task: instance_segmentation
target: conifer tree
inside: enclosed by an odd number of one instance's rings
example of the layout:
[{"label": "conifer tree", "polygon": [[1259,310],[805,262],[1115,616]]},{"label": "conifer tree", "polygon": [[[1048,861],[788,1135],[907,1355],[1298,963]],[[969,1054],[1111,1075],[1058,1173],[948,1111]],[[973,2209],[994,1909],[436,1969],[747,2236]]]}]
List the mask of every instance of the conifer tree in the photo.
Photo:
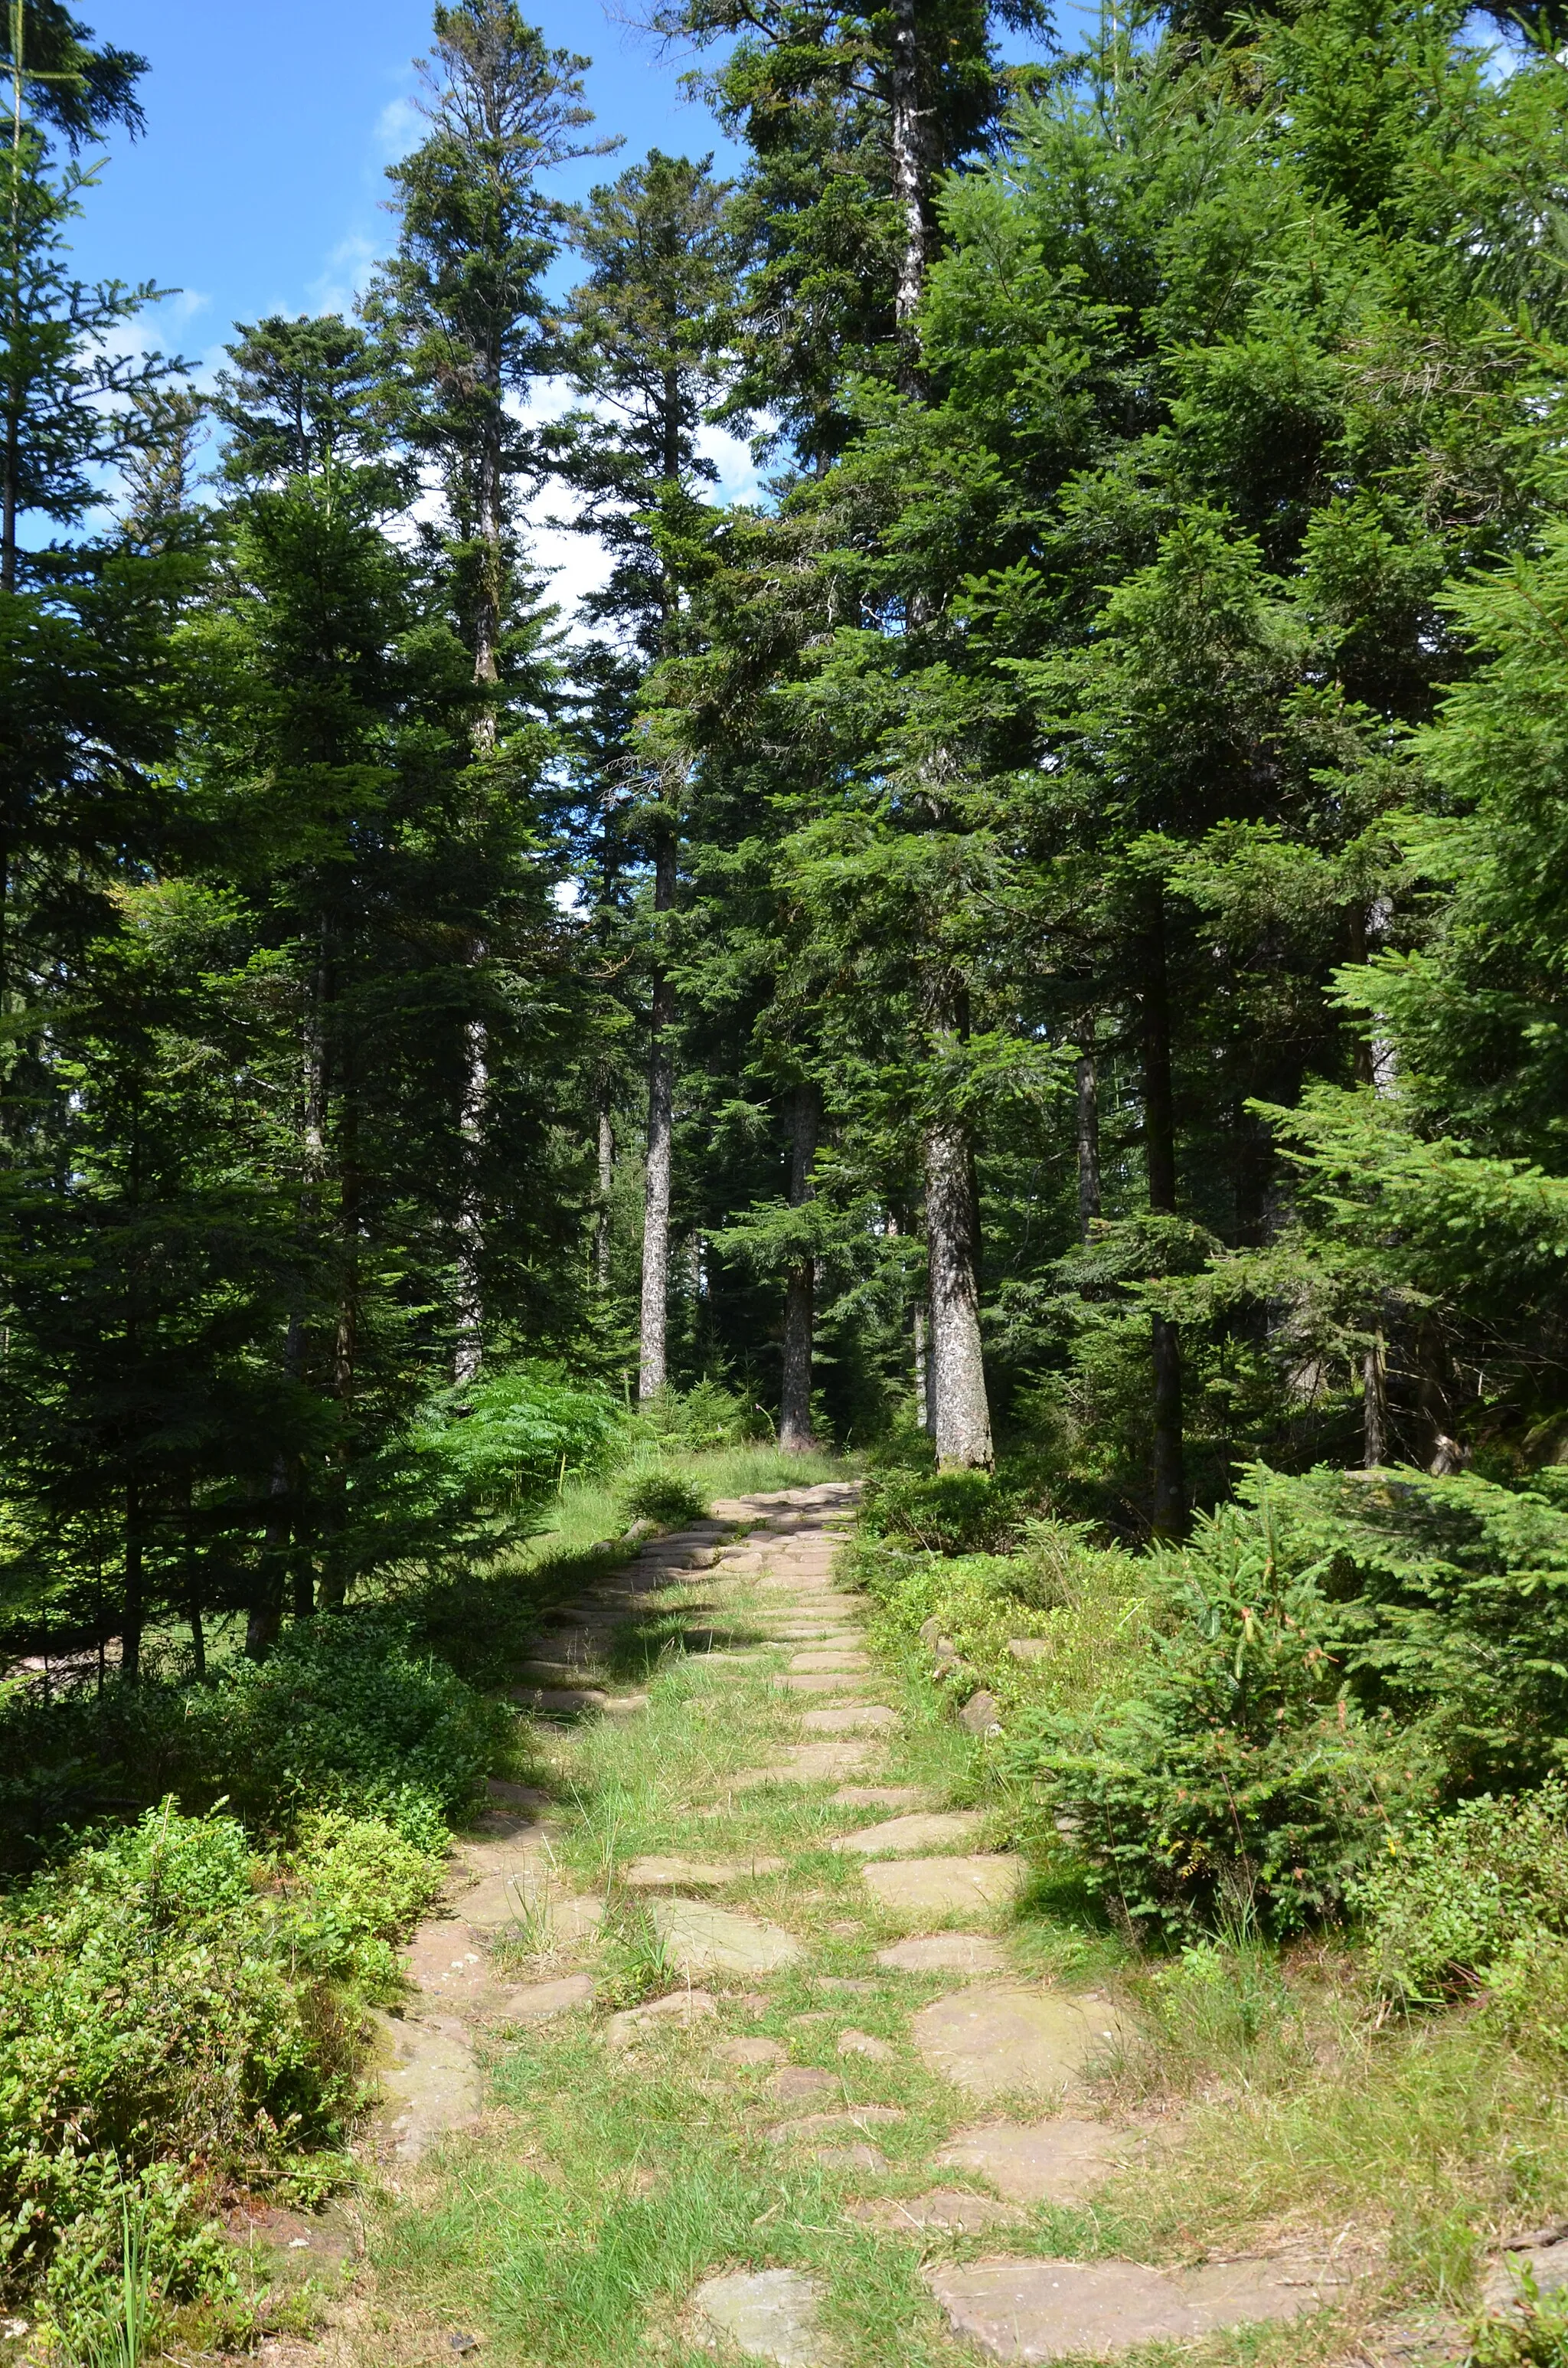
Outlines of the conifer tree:
[{"label": "conifer tree", "polygon": [[[593,118],[582,97],[587,59],[549,47],[511,0],[457,0],[435,8],[435,49],[420,66],[428,137],[391,172],[400,225],[399,253],[383,267],[366,310],[397,350],[407,398],[403,433],[435,464],[444,495],[444,541],[455,613],[483,697],[473,718],[475,753],[494,768],[474,778],[473,831],[483,834],[483,806],[523,793],[506,741],[509,724],[532,741],[526,708],[540,693],[540,618],[517,538],[520,511],[549,470],[539,428],[518,418],[515,401],[558,366],[559,343],[543,278],[559,246],[565,214],[544,177],[566,163],[616,144],[578,138]],[[487,1023],[477,1015],[469,1029],[463,1121],[469,1175],[455,1236],[460,1308],[456,1371],[460,1383],[477,1374],[483,1354],[486,1173],[494,1193],[495,1158],[488,1144],[490,1089]],[[488,976],[489,947],[475,937],[468,957],[482,979]]]},{"label": "conifer tree", "polygon": [[[726,216],[727,186],[712,179],[710,158],[696,164],[657,152],[598,189],[573,217],[574,245],[590,268],[571,298],[569,362],[576,384],[596,406],[569,419],[565,472],[585,499],[582,522],[601,534],[612,557],[608,583],[584,605],[589,621],[608,626],[645,666],[676,655],[683,633],[682,558],[699,518],[699,488],[715,482],[717,469],[699,448],[699,432],[724,382],[734,277],[734,246]],[[639,1395],[651,1399],[666,1385],[672,1174],[676,1095],[676,1004],[669,936],[676,898],[686,768],[678,753],[652,756],[646,736],[634,733],[621,755],[624,769],[619,831],[640,839],[653,875],[647,1123],[639,1341]],[[625,787],[636,783],[628,813]]]}]

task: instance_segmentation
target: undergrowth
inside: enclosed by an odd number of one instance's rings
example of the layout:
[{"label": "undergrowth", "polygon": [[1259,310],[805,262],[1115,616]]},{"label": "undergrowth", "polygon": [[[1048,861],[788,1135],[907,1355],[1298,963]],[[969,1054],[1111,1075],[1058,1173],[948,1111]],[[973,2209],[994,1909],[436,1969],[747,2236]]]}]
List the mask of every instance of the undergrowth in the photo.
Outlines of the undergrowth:
[{"label": "undergrowth", "polygon": [[338,2156],[360,2100],[366,2007],[401,1989],[392,1950],[439,1886],[440,1861],[383,1822],[328,1813],[308,1822],[288,1858],[258,1855],[240,1821],[222,1813],[187,1818],[168,1801],[131,1827],[91,1839],[0,1904],[0,1944],[7,1966],[0,2053],[0,2280],[11,2296],[35,2291],[68,2348],[86,2349],[122,2302],[129,2235],[155,2307],[237,2296],[232,2261],[214,2209],[236,2187],[281,2187],[310,2201],[344,2174]]}]

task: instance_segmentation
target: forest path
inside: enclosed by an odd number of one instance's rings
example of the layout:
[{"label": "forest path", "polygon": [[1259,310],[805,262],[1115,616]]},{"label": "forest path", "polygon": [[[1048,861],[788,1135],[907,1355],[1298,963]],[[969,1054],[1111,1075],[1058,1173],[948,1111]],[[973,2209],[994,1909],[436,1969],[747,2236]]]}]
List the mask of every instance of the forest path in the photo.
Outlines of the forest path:
[{"label": "forest path", "polygon": [[[834,1576],[856,1500],[849,1484],[716,1505],[712,1520],[649,1543],[626,1569],[551,1611],[518,1693],[537,1720],[547,1787],[492,1786],[495,1805],[457,1847],[449,1901],[415,1936],[408,2009],[391,2020],[381,2130],[397,2201],[373,2246],[370,2299],[335,2345],[342,2359],[422,2362],[493,2350],[498,2359],[585,2367],[752,2359],[801,2368],[1101,2357],[1313,2311],[1339,2283],[1321,2257],[1230,2260],[1167,2271],[1106,2256],[1091,2197],[1166,2146],[1157,2118],[1102,2120],[1089,2103],[1094,2067],[1129,2035],[1112,2001],[1084,1980],[1040,1980],[1014,1907],[1029,1873],[992,1811],[953,1804],[973,1772],[970,1739],[920,1713],[867,1646],[864,1600]],[[1305,2358],[1283,2326],[1203,2352],[1214,2361]]]}]

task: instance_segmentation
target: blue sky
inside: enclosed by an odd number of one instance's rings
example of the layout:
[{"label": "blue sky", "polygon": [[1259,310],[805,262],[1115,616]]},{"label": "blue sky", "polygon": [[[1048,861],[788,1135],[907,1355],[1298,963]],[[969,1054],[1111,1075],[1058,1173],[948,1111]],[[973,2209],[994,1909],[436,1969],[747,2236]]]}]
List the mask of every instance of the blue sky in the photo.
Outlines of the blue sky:
[{"label": "blue sky", "polygon": [[[430,0],[277,0],[263,12],[232,0],[78,0],[78,12],[99,37],[144,54],[150,69],[142,86],[148,127],[140,141],[114,138],[75,235],[76,267],[85,279],[151,279],[181,292],[151,310],[127,341],[187,356],[203,378],[222,364],[233,321],[350,308],[371,266],[396,235],[385,207],[387,166],[421,137],[414,60],[429,47]],[[590,136],[624,135],[619,156],[583,162],[558,176],[560,193],[572,198],[656,144],[680,154],[728,153],[707,109],[683,97],[678,79],[689,58],[664,58],[593,0],[538,0],[528,13],[551,44],[592,58],[587,94],[597,118]],[[605,563],[596,543],[550,523],[563,504],[558,494],[538,506],[533,548],[564,609],[601,577]],[[710,440],[725,497],[744,499],[757,485],[746,447],[714,431]]]},{"label": "blue sky", "polygon": [[[115,139],[76,243],[83,276],[156,279],[185,293],[159,309],[159,341],[214,359],[234,319],[348,306],[370,260],[387,249],[392,226],[382,208],[385,167],[418,138],[414,58],[429,46],[429,0],[275,0],[263,11],[233,0],[81,0],[79,12],[100,36],[143,53],[151,64],[142,87],[149,125],[141,142]],[[624,162],[653,143],[699,154],[722,143],[710,116],[679,94],[680,60],[661,61],[647,42],[610,20],[597,0],[545,0],[529,11],[551,42],[593,57],[588,90],[601,132],[627,136]],[[562,194],[574,195],[618,165],[605,159],[562,175]]]},{"label": "blue sky", "polygon": [[[346,310],[396,233],[384,206],[387,166],[421,137],[415,59],[429,48],[431,0],[275,0],[264,10],[235,0],[74,0],[75,11],[99,37],[145,55],[145,135],[111,141],[75,238],[76,267],[85,279],[151,279],[178,292],[143,316],[144,333],[127,339],[189,357],[202,381],[222,364],[233,323],[282,313]],[[558,176],[561,195],[573,198],[652,147],[739,163],[704,107],[685,97],[679,80],[690,56],[665,56],[624,24],[637,0],[536,0],[528,12],[551,44],[592,58],[586,80],[597,133],[625,138],[619,156],[579,163]],[[583,538],[551,524],[560,495],[545,501],[534,521],[536,558],[555,572],[554,595],[566,608],[602,574],[603,557]],[[706,440],[720,469],[720,497],[746,499],[758,485],[746,447],[713,430]],[[571,258],[560,266],[562,286],[570,285]]]}]

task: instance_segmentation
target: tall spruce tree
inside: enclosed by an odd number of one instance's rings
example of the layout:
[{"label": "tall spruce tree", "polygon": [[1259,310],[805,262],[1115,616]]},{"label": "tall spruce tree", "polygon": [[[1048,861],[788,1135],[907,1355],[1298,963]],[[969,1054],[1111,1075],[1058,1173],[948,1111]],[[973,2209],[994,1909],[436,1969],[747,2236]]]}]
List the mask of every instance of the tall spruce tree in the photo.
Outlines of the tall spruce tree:
[{"label": "tall spruce tree", "polygon": [[[486,807],[525,796],[540,692],[542,620],[519,540],[519,513],[549,472],[540,429],[518,416],[532,386],[559,368],[559,336],[543,283],[565,224],[563,208],[544,183],[562,165],[616,145],[578,137],[594,119],[582,96],[587,59],[549,47],[510,0],[462,0],[435,9],[435,48],[420,67],[430,133],[391,174],[401,230],[397,255],[382,268],[366,310],[398,351],[406,399],[403,432],[435,467],[443,492],[442,532],[455,617],[483,695],[473,719],[474,751],[489,768],[473,776],[472,833],[484,835]],[[470,1177],[454,1238],[460,1306],[456,1372],[460,1383],[478,1373],[483,1350],[485,1206],[506,1161],[493,1143],[487,1023],[477,1016],[469,1028],[463,1125]],[[494,981],[489,945],[476,936],[468,955],[480,978]]]},{"label": "tall spruce tree", "polygon": [[[735,262],[725,185],[711,178],[710,159],[697,163],[655,152],[593,195],[573,216],[574,245],[589,269],[571,298],[569,364],[575,383],[595,407],[569,419],[565,472],[585,499],[582,524],[601,535],[612,558],[608,582],[584,604],[586,620],[611,631],[645,667],[676,654],[685,630],[683,563],[700,514],[700,490],[716,481],[717,469],[699,446],[700,430],[726,380]],[[604,784],[606,827],[640,845],[652,876],[644,1202],[639,1322],[639,1395],[649,1399],[666,1387],[672,1176],[676,1110],[676,1011],[669,937],[676,898],[687,767],[679,752],[657,753],[635,724],[616,757],[620,781]]]}]

